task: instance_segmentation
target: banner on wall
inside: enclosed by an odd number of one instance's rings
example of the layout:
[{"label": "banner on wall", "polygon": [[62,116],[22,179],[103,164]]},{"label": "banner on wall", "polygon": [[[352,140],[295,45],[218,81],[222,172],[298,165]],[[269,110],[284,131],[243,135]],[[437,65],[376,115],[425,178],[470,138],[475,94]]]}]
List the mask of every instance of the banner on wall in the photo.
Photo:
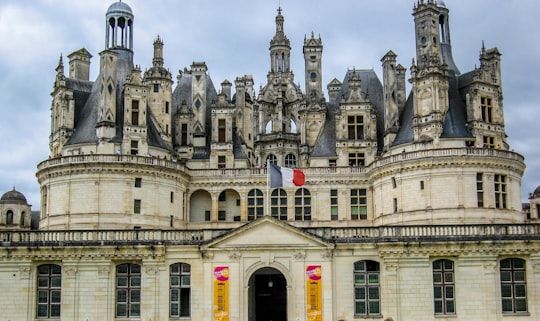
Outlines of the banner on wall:
[{"label": "banner on wall", "polygon": [[321,265],[310,265],[306,267],[306,296],[307,318],[308,321],[322,321],[322,294]]},{"label": "banner on wall", "polygon": [[218,266],[214,268],[214,321],[229,321],[229,306],[228,302],[229,290],[229,270],[228,266]]}]

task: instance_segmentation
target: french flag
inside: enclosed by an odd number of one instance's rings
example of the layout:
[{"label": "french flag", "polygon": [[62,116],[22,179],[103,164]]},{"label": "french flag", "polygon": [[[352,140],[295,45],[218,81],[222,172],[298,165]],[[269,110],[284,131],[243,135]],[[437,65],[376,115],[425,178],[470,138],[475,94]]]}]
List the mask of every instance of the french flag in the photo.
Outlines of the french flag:
[{"label": "french flag", "polygon": [[303,186],[305,182],[305,177],[304,173],[300,170],[296,169],[277,166],[273,164],[269,165],[268,172],[270,184],[270,188],[286,187]]}]

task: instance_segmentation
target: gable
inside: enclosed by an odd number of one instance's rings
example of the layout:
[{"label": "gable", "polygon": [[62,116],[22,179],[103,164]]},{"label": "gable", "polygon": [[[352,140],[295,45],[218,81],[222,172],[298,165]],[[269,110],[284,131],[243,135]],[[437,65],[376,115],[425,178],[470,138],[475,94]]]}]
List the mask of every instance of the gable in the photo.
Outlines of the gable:
[{"label": "gable", "polygon": [[327,248],[334,246],[317,237],[306,233],[286,223],[277,220],[268,216],[263,217],[243,226],[203,246],[203,249],[231,249],[274,248]]}]

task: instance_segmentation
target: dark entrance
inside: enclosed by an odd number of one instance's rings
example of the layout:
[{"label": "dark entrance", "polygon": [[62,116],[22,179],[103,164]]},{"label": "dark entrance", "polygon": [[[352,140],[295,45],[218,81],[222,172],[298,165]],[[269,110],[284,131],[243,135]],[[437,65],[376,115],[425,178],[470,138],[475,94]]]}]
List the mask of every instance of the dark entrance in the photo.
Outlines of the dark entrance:
[{"label": "dark entrance", "polygon": [[255,272],[251,277],[249,283],[249,321],[287,321],[287,286],[285,277],[277,270],[273,268],[262,268]]}]

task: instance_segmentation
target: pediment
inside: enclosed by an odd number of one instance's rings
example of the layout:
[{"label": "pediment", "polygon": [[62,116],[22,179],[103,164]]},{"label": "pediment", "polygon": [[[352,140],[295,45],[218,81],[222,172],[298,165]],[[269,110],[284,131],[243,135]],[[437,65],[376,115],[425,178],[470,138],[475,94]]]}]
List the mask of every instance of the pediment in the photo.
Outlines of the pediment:
[{"label": "pediment", "polygon": [[320,249],[333,248],[333,244],[329,243],[318,237],[307,233],[285,222],[279,221],[269,216],[265,216],[252,222],[242,226],[200,247],[204,250],[219,249],[260,249],[269,248],[286,249],[284,248]]}]

